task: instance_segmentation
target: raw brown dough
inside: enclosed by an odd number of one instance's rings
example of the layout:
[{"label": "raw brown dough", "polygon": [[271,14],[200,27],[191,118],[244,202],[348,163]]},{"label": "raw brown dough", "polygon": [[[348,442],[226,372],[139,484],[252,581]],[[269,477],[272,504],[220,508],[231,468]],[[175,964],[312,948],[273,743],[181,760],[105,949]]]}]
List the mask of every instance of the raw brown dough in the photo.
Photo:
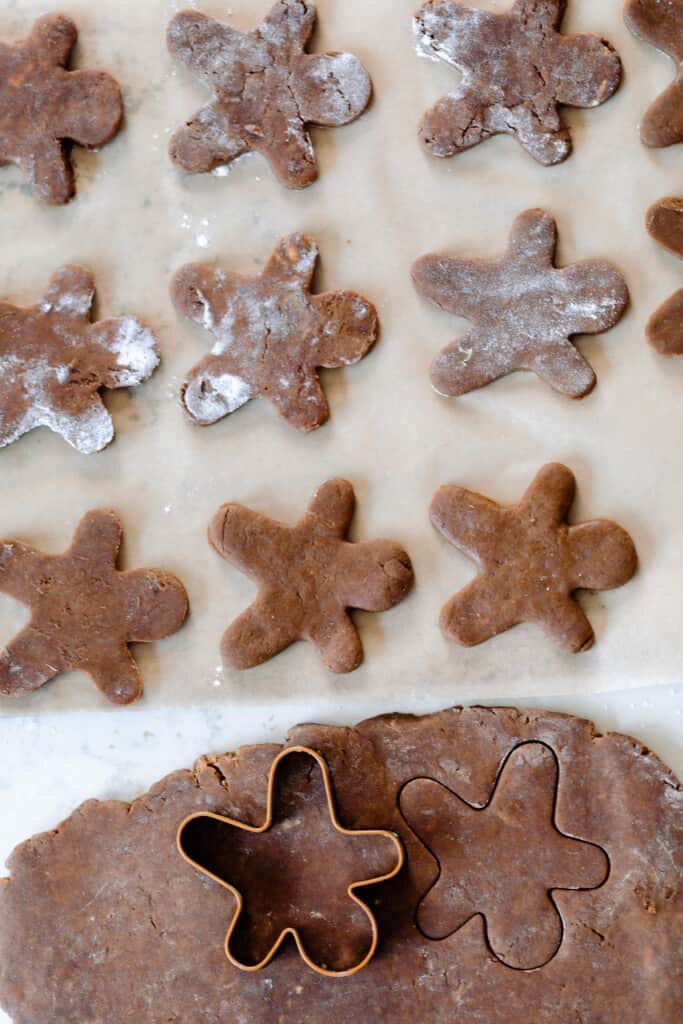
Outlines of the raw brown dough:
[{"label": "raw brown dough", "polygon": [[115,136],[122,122],[123,108],[120,89],[116,81],[104,71],[90,70],[68,71],[69,56],[77,40],[77,28],[71,19],[61,14],[50,14],[37,19],[27,39],[13,44],[0,43],[0,164],[16,163],[28,178],[34,196],[41,201],[53,204],[65,204],[75,193],[74,177],[69,157],[71,142],[90,148],[102,146]]},{"label": "raw brown dough", "polygon": [[0,695],[18,697],[26,695],[67,670],[83,670],[112,703],[129,704],[142,693],[142,678],[127,644],[160,640],[177,631],[186,619],[188,605],[185,589],[176,577],[156,569],[142,569],[120,572],[115,568],[122,537],[122,525],[114,512],[98,510],[87,513],[78,525],[70,548],[61,555],[47,555],[15,540],[0,541],[0,591],[31,607],[31,620],[0,654]]},{"label": "raw brown dough", "polygon": [[480,913],[484,918],[487,942],[495,955],[507,966],[525,971],[543,967],[560,951],[563,935],[562,921],[554,902],[554,892],[592,890],[604,883],[610,871],[607,857],[599,847],[562,834],[554,824],[554,805],[558,782],[557,760],[551,750],[542,743],[529,743],[515,748],[505,763],[485,807],[474,807],[434,779],[415,779],[402,790],[400,808],[406,820],[440,865],[440,875],[418,906],[417,924],[428,938],[442,941]]},{"label": "raw brown dough", "polygon": [[38,426],[47,426],[84,455],[100,451],[113,440],[114,424],[99,394],[101,388],[113,389],[139,385],[150,377],[160,362],[155,334],[138,320],[128,317],[91,322],[95,288],[92,274],[80,266],[64,266],[53,275],[43,300],[26,309],[0,301],[0,449]]},{"label": "raw brown dough", "polygon": [[558,464],[547,464],[538,474],[519,503],[508,508],[459,486],[443,486],[436,492],[430,511],[433,526],[452,544],[478,563],[482,573],[444,606],[439,623],[447,636],[466,646],[479,644],[522,622],[538,623],[568,652],[582,652],[592,648],[595,638],[591,624],[572,595],[577,589],[605,590],[622,586],[630,580],[637,569],[637,555],[631,538],[620,526],[608,520],[596,520],[570,526],[565,522],[575,498],[575,478],[568,468]]},{"label": "raw brown dough", "polygon": [[353,544],[344,539],[354,516],[355,496],[351,483],[337,478],[323,484],[314,495],[304,515],[292,528],[237,504],[226,504],[218,511],[209,528],[209,540],[219,554],[259,582],[259,597],[225,632],[221,648],[224,659],[238,669],[253,668],[276,655],[300,638],[313,641],[328,669],[338,674],[355,670],[364,658],[360,636],[348,613],[349,608],[378,612],[389,610],[403,600],[413,585],[413,571],[408,554],[397,544],[384,540]]},{"label": "raw brown dough", "polygon": [[[228,892],[189,868],[175,849],[178,824],[189,814],[204,810],[259,824],[264,818],[267,775],[279,746],[246,747],[236,754],[200,759],[194,770],[173,773],[132,804],[90,801],[56,829],[18,847],[7,862],[11,877],[0,886],[0,1002],[16,1024],[159,1024],[166,1021],[187,1024],[374,1024],[379,1021],[436,1024],[678,1024],[683,993],[680,956],[683,861],[683,794],[669,770],[637,742],[621,735],[596,736],[588,722],[551,713],[470,708],[419,718],[388,715],[352,729],[307,725],[292,730],[287,744],[308,746],[322,754],[330,767],[340,821],[346,828],[388,828],[401,835],[408,857],[406,869],[371,895],[380,930],[379,952],[365,970],[344,980],[325,979],[305,967],[290,940],[267,969],[248,976],[227,963],[222,943],[236,904]],[[611,863],[607,884],[592,892],[556,892],[555,899],[565,927],[561,951],[542,970],[518,971],[502,965],[487,948],[483,923],[479,915],[444,941],[428,941],[413,924],[416,907],[438,875],[438,865],[404,822],[397,806],[402,785],[418,776],[435,779],[473,806],[485,806],[506,759],[517,746],[530,741],[546,743],[557,755],[560,776],[554,817],[559,831],[603,847]],[[328,872],[326,851],[311,849],[311,864]],[[526,872],[517,881],[520,904],[527,897]],[[500,850],[491,849],[489,859],[505,864]]]},{"label": "raw brown dough", "polygon": [[[661,354],[667,356],[683,355],[683,288],[672,296],[655,311],[647,325],[647,336],[653,348]],[[661,200],[652,206],[647,212],[647,227],[650,235],[663,246],[683,259],[683,200],[672,198]]]},{"label": "raw brown dough", "polygon": [[188,173],[212,171],[251,151],[263,153],[281,184],[296,189],[310,185],[319,176],[315,155],[306,124],[336,127],[352,122],[365,110],[371,95],[371,81],[361,62],[349,53],[305,54],[305,48],[316,23],[316,8],[306,0],[278,0],[259,28],[243,34],[196,11],[181,12],[169,23],[168,49],[213,91],[215,98],[173,135],[170,144],[170,157]]},{"label": "raw brown dough", "polygon": [[[377,923],[363,896],[363,889],[394,877],[403,865],[403,850],[397,837],[387,831],[348,831],[338,823],[328,768],[315,752],[300,748],[282,752],[274,761],[269,774],[266,818],[257,826],[203,811],[193,815],[179,830],[178,847],[191,865],[239,896],[240,904],[227,932],[225,947],[229,962],[245,971],[261,970],[270,963],[289,934],[293,938],[306,965],[324,975],[340,977],[363,969],[371,960],[377,945]],[[325,852],[326,864],[317,863],[314,855]]]},{"label": "raw brown dough", "polygon": [[609,43],[591,35],[563,36],[559,32],[567,0],[517,0],[507,12],[493,13],[452,0],[429,0],[416,13],[414,28],[419,54],[454,65],[464,77],[460,86],[440,100],[425,116],[420,127],[421,140],[430,153],[440,157],[453,156],[499,133],[512,134],[539,163],[552,166],[568,158],[572,147],[571,137],[557,106],[596,107],[614,95],[621,79],[621,61]]},{"label": "raw brown dough", "polygon": [[432,385],[440,395],[457,397],[518,370],[531,370],[556,390],[576,400],[593,390],[596,380],[593,370],[569,339],[575,334],[596,334],[609,329],[619,321],[628,303],[628,290],[622,275],[609,264],[596,261],[583,261],[558,270],[554,265],[558,229],[552,217],[540,210],[528,210],[515,220],[506,253],[501,258],[490,260],[428,255],[415,262],[412,278],[419,293],[440,308],[470,320],[476,325],[470,333],[442,350],[432,364]]},{"label": "raw brown dough", "polygon": [[377,316],[375,308],[358,293],[344,291],[313,295],[310,290],[318,255],[318,245],[313,239],[298,233],[282,238],[261,275],[251,279],[204,264],[187,264],[176,273],[170,290],[177,310],[212,333],[216,340],[211,353],[191,370],[180,392],[184,409],[193,421],[204,427],[230,414],[254,397],[266,397],[287,422],[305,432],[319,428],[329,417],[329,407],[317,374],[317,367],[336,368],[355,364],[369,352],[377,337]]},{"label": "raw brown dough", "polygon": [[669,146],[683,141],[683,3],[679,0],[628,0],[625,10],[625,21],[630,30],[637,36],[671,57],[677,66],[676,78],[669,88],[656,99],[646,112],[640,126],[641,139],[645,145],[656,148]]}]

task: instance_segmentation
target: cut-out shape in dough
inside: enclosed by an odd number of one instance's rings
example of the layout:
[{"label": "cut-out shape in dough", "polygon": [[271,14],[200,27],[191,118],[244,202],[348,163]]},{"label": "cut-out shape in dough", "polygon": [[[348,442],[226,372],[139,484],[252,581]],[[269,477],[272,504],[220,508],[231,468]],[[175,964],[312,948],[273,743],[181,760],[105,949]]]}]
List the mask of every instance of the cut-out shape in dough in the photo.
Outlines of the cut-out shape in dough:
[{"label": "cut-out shape in dough", "polygon": [[527,971],[544,966],[558,953],[562,942],[563,923],[553,897],[553,890],[591,890],[603,885],[609,873],[609,859],[599,846],[562,834],[555,824],[555,806],[559,767],[554,753],[542,743],[528,743],[515,748],[504,763],[489,802],[482,808],[470,805],[445,786],[430,778],[415,779],[405,786],[400,797],[401,814],[439,863],[440,875],[419,903],[416,919],[421,931],[432,940],[445,940],[478,913],[484,917],[488,944],[496,957],[509,967]]}]

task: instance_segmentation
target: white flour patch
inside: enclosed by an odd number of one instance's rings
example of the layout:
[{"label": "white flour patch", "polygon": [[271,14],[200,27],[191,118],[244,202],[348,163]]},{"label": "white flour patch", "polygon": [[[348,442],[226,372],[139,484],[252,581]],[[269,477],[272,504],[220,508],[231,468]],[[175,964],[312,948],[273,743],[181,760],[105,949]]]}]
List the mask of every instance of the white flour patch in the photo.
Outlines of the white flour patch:
[{"label": "white flour patch", "polygon": [[184,404],[191,417],[200,424],[208,425],[237,410],[253,397],[249,384],[240,377],[229,373],[216,374],[206,371],[189,383],[184,393]]},{"label": "white flour patch", "polygon": [[113,322],[118,326],[112,338],[103,331],[96,337],[97,343],[114,354],[121,370],[116,373],[116,387],[136,386],[149,378],[160,363],[155,335],[151,330],[134,318],[122,318],[117,321],[104,322],[102,327],[110,326]]}]

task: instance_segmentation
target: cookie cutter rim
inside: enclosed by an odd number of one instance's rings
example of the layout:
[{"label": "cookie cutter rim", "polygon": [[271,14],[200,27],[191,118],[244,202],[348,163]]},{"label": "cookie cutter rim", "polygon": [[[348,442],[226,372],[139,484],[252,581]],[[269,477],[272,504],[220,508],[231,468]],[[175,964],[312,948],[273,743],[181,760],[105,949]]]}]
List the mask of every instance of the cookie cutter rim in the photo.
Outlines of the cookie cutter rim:
[{"label": "cookie cutter rim", "polygon": [[[295,745],[285,748],[276,755],[269,769],[267,787],[266,814],[263,825],[255,826],[209,811],[196,812],[183,819],[176,832],[176,845],[180,854],[187,863],[228,890],[236,899],[236,907],[224,941],[225,954],[230,963],[243,972],[254,973],[266,968],[275,957],[287,937],[291,936],[304,963],[319,975],[332,978],[348,977],[357,973],[367,966],[375,954],[379,941],[379,927],[372,911],[356,894],[357,889],[388,881],[400,872],[405,862],[405,849],[399,836],[392,831],[380,829],[347,829],[338,821],[329,767],[321,754],[306,746]],[[343,835],[364,836],[380,836],[390,839],[396,849],[397,861],[391,872],[369,879],[350,883],[346,890],[349,897],[365,913],[372,932],[370,947],[361,961],[353,967],[337,971],[319,965],[310,957],[296,927],[288,926],[282,930],[264,958],[255,965],[244,964],[231,953],[230,943],[242,913],[244,902],[241,892],[233,885],[200,865],[184,851],[182,839],[183,831],[192,821],[207,817],[255,835],[269,831],[274,822],[274,795],[277,773],[282,760],[294,753],[305,754],[316,762],[321,771],[330,821],[335,830]]]}]

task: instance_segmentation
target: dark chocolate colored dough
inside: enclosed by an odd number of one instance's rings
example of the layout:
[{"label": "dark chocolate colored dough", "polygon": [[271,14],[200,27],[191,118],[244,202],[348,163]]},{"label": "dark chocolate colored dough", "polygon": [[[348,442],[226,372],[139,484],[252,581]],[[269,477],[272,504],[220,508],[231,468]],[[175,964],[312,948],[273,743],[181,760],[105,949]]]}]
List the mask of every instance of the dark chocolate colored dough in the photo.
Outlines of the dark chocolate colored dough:
[{"label": "dark chocolate colored dough", "polygon": [[[402,837],[409,861],[399,876],[366,894],[380,926],[380,944],[374,960],[359,974],[340,980],[323,978],[305,966],[289,941],[267,969],[248,975],[229,965],[222,947],[235,904],[229,892],[188,866],[176,849],[176,830],[185,816],[205,809],[256,824],[263,822],[269,770],[279,746],[246,747],[235,754],[200,759],[193,772],[180,771],[164,779],[132,804],[89,801],[56,829],[18,846],[8,861],[10,876],[0,887],[0,1002],[16,1024],[228,1024],[368,1024],[381,1021],[428,1024],[678,1024],[683,994],[681,939],[683,844],[683,796],[675,778],[654,755],[634,740],[615,734],[596,736],[589,722],[550,713],[474,708],[452,710],[421,718],[387,715],[351,729],[310,725],[294,728],[287,743],[313,748],[323,754],[332,774],[339,820],[346,828],[390,828]],[[561,948],[545,967],[527,972],[504,966],[487,946],[481,913],[441,942],[426,939],[415,925],[416,908],[438,876],[437,862],[409,828],[397,807],[402,786],[414,778],[433,778],[473,806],[487,805],[506,758],[522,743],[545,743],[557,755],[559,777],[554,819],[558,831],[602,848],[609,859],[610,877],[597,890],[553,893],[564,927]],[[518,850],[501,846],[487,851],[501,873],[513,873],[520,906],[534,894],[519,871]],[[317,871],[333,870],[323,851],[310,850]],[[526,919],[537,923],[532,901]]]}]

